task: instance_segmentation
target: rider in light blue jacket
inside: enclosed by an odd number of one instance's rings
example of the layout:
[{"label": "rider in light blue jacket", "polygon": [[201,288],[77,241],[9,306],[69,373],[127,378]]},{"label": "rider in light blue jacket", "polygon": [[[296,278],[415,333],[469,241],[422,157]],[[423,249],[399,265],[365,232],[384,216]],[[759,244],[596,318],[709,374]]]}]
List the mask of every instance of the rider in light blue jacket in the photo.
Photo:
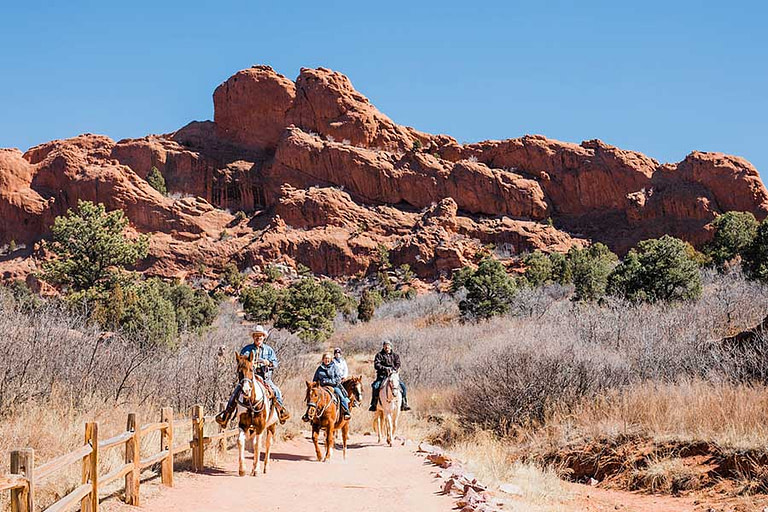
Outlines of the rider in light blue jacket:
[{"label": "rider in light blue jacket", "polygon": [[[264,342],[270,333],[263,327],[259,324],[252,333],[252,337],[253,343],[246,345],[239,354],[249,356],[253,353],[254,357],[254,375],[260,376],[267,385],[274,391],[276,402],[276,407],[278,414],[280,423],[283,424],[291,416],[284,406],[281,392],[278,386],[273,382],[272,378],[274,370],[278,367],[278,362],[275,350]],[[226,426],[237,405],[236,400],[240,390],[240,385],[238,384],[230,398],[224,411],[220,412],[214,419],[221,425]]]}]

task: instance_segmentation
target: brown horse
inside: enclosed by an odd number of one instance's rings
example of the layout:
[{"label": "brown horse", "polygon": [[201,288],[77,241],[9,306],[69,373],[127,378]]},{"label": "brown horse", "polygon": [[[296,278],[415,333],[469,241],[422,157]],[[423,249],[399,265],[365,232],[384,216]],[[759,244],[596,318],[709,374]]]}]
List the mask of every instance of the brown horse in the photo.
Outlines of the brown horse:
[{"label": "brown horse", "polygon": [[[318,383],[306,381],[307,388],[306,397],[307,410],[303,419],[312,425],[312,437],[318,461],[328,461],[332,455],[334,440],[334,431],[338,429],[342,434],[342,442],[343,458],[346,459],[346,452],[349,427],[349,421],[341,413],[341,405],[334,401],[335,392],[332,388],[320,386]],[[325,430],[325,439],[326,453],[324,458],[318,444],[320,430]]]},{"label": "brown horse", "polygon": [[236,352],[238,379],[240,383],[241,391],[237,399],[237,415],[240,432],[237,439],[238,451],[239,475],[245,476],[245,462],[244,451],[246,438],[253,438],[254,454],[253,464],[251,475],[256,477],[262,436],[266,431],[265,450],[263,472],[266,473],[270,455],[271,445],[275,434],[278,415],[272,401],[274,399],[268,389],[268,385],[263,382],[260,377],[254,375],[254,351],[249,356],[242,356]]},{"label": "brown horse", "polygon": [[350,407],[359,407],[363,400],[362,395],[363,391],[362,380],[362,375],[358,377],[349,377],[343,380],[341,384],[345,390],[350,399]]}]

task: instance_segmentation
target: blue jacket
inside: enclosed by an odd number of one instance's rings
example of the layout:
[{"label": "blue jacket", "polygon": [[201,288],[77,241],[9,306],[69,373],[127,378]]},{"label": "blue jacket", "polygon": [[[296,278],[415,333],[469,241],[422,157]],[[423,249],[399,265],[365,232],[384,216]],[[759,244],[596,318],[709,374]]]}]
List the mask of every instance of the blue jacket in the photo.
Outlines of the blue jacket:
[{"label": "blue jacket", "polygon": [[266,344],[262,344],[260,350],[252,343],[243,347],[240,353],[241,355],[250,356],[251,352],[255,352],[255,360],[264,359],[270,362],[271,366],[263,369],[263,375],[265,379],[270,380],[273,372],[278,366],[278,361],[274,349]]},{"label": "blue jacket", "polygon": [[312,380],[323,386],[331,386],[336,387],[340,385],[342,379],[337,366],[333,363],[326,365],[321,364],[317,369]]}]

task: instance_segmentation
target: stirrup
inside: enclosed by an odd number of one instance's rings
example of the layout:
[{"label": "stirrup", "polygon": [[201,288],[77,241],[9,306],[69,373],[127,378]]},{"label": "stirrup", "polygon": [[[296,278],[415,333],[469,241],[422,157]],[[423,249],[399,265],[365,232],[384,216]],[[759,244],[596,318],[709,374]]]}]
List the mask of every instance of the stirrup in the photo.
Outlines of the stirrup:
[{"label": "stirrup", "polygon": [[282,406],[280,406],[278,410],[278,419],[280,424],[282,425],[286,423],[286,422],[290,417],[291,416],[289,412]]}]

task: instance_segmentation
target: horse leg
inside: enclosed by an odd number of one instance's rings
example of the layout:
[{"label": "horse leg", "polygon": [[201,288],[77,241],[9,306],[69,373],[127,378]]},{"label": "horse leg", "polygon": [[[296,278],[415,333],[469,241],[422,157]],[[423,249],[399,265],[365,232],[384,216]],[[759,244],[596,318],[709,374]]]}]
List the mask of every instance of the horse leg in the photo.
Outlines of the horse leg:
[{"label": "horse leg", "polygon": [[319,446],[318,440],[320,427],[318,425],[312,424],[312,438],[314,445],[316,454],[318,461],[322,461],[322,455]]},{"label": "horse leg", "polygon": [[326,445],[326,453],[324,461],[330,461],[333,449],[334,439],[334,426],[331,422],[326,428],[326,439],[325,437]]},{"label": "horse leg", "polygon": [[245,476],[245,453],[244,455],[245,447],[245,432],[242,430],[240,430],[237,440],[238,452],[238,472],[239,476]]},{"label": "horse leg", "polygon": [[395,438],[398,425],[399,414],[400,410],[400,406],[398,403],[397,406],[393,413],[392,420],[392,436],[393,440]]},{"label": "horse leg", "polygon": [[381,425],[380,421],[379,412],[377,411],[374,416],[373,423],[373,428],[377,435],[377,442],[380,443],[381,441]]},{"label": "horse leg", "polygon": [[257,476],[257,467],[259,462],[261,449],[261,438],[263,434],[261,433],[254,436],[254,444],[253,461],[253,465],[251,473],[251,476]]},{"label": "horse leg", "polygon": [[386,437],[387,443],[391,448],[392,444],[392,431],[393,427],[392,422],[392,416],[391,411],[390,413],[386,415]]},{"label": "horse leg", "polygon": [[266,439],[265,444],[265,454],[263,466],[263,473],[267,474],[267,469],[268,463],[270,459],[270,454],[271,446],[275,436],[276,430],[276,425],[272,423],[267,429]]},{"label": "horse leg", "polygon": [[348,439],[349,427],[349,421],[347,421],[344,425],[341,430],[342,442],[343,455],[343,459],[346,460],[347,443]]}]

